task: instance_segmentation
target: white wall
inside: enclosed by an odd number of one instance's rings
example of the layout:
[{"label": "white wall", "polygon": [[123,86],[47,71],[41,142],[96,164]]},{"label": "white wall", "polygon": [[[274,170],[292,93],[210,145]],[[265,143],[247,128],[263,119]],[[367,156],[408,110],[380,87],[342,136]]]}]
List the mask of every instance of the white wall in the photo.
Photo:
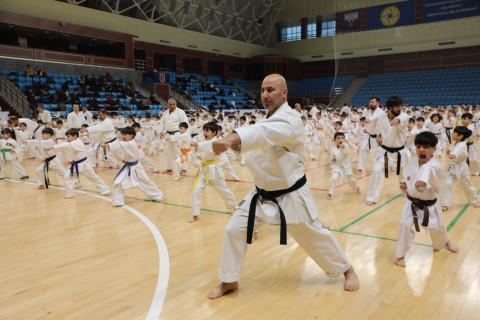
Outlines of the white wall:
[{"label": "white wall", "polygon": [[[475,46],[480,45],[480,16],[469,18],[450,20],[440,22],[362,32],[343,34],[335,36],[283,43],[275,43],[273,46],[281,51],[283,55],[299,59],[303,62],[382,55],[389,54],[434,50],[461,47]],[[455,41],[453,45],[438,46],[438,42]],[[341,52],[353,52],[353,55],[341,56]],[[392,51],[377,52],[383,48],[392,48]],[[316,55],[324,55],[320,58],[311,58]]]}]

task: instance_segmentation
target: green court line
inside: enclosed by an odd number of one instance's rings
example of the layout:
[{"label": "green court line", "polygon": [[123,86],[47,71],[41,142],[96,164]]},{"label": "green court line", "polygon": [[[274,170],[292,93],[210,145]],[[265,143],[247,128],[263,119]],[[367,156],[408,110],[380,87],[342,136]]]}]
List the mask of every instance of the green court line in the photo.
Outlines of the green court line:
[{"label": "green court line", "polygon": [[[453,228],[458,221],[464,214],[466,211],[471,205],[468,202],[459,212],[446,228],[448,233],[452,228]],[[477,195],[480,193],[480,189],[478,189],[476,193]]]},{"label": "green court line", "polygon": [[[377,239],[391,241],[395,242],[398,240],[396,239],[386,237],[370,235],[366,234],[353,232],[338,230],[330,229],[330,231],[332,231],[345,234],[355,235],[360,236]],[[419,243],[414,242],[415,245],[425,246],[428,247],[432,247],[432,245],[431,244],[427,244]]]},{"label": "green court line", "polygon": [[352,226],[378,210],[384,207],[398,198],[403,194],[401,193],[398,194],[386,202],[380,205],[368,212],[358,218],[346,225],[339,229],[339,231],[343,232],[346,229]]}]

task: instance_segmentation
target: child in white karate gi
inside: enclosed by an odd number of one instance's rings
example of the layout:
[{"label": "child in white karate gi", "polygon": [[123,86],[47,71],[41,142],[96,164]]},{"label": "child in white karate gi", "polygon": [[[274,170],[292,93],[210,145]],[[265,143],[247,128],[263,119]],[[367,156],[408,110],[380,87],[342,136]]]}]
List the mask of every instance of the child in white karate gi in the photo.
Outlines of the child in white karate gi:
[{"label": "child in white karate gi", "polygon": [[455,127],[451,136],[452,141],[456,143],[452,151],[448,150],[447,154],[450,160],[446,174],[442,202],[442,211],[446,212],[451,205],[452,201],[453,185],[458,181],[459,181],[463,191],[469,202],[474,207],[480,207],[480,202],[477,196],[476,191],[471,182],[470,177],[470,172],[466,160],[468,156],[466,141],[472,134],[472,131],[462,125]]},{"label": "child in white karate gi", "polygon": [[191,161],[191,145],[192,139],[189,131],[188,130],[188,124],[185,122],[181,122],[179,125],[179,131],[173,135],[166,136],[165,139],[168,142],[174,142],[175,147],[176,159],[176,163],[173,168],[173,177],[176,182],[180,179],[180,174],[186,174],[188,167],[188,165]]},{"label": "child in white karate gi", "polygon": [[111,195],[111,191],[105,183],[95,172],[90,161],[87,157],[87,148],[79,138],[79,130],[71,128],[66,131],[66,138],[67,142],[63,142],[55,145],[52,147],[46,148],[47,151],[54,149],[55,153],[69,151],[72,160],[70,168],[65,174],[64,177],[66,189],[66,194],[65,199],[73,198],[77,182],[79,182],[79,173],[84,172],[87,178],[95,183],[96,187],[100,190],[100,195]]},{"label": "child in white karate gi", "polygon": [[54,130],[51,128],[44,128],[42,131],[42,136],[43,140],[27,140],[26,144],[34,147],[41,152],[43,161],[41,165],[36,168],[35,172],[37,180],[37,189],[48,189],[49,183],[49,179],[48,174],[50,169],[54,170],[54,172],[63,178],[66,172],[66,171],[59,158],[55,154],[54,150],[52,149],[47,150],[47,148],[51,148],[56,144],[53,138],[54,134]]},{"label": "child in white karate gi", "polygon": [[359,194],[360,190],[355,177],[352,171],[352,167],[349,159],[350,151],[349,146],[345,142],[345,136],[343,132],[336,132],[334,136],[334,140],[335,144],[331,150],[332,160],[331,158],[332,164],[331,166],[332,170],[332,174],[329,185],[328,198],[330,201],[333,195],[337,180],[342,176],[346,177],[351,188],[354,193]]},{"label": "child in white karate gi", "polygon": [[137,144],[134,140],[136,133],[134,127],[126,127],[121,129],[121,136],[123,141],[116,140],[107,144],[102,144],[102,147],[106,147],[116,156],[121,159],[122,159],[123,165],[117,174],[114,180],[114,184],[112,201],[112,205],[115,207],[124,206],[125,190],[137,187],[148,196],[154,200],[160,202],[164,200],[164,196],[162,192],[148,177],[143,167],[139,161],[139,154]]},{"label": "child in white karate gi", "polygon": [[215,122],[209,122],[203,126],[203,133],[206,141],[196,142],[192,142],[192,146],[196,147],[197,151],[196,150],[197,157],[200,162],[193,186],[192,199],[192,219],[188,222],[194,222],[198,220],[201,208],[201,203],[202,195],[206,185],[209,185],[215,188],[215,189],[224,201],[228,211],[232,211],[235,207],[236,203],[235,197],[226,185],[225,178],[222,168],[222,161],[225,161],[225,157],[212,151],[212,140],[217,134],[219,127]]},{"label": "child in white karate gi", "polygon": [[467,163],[470,169],[471,174],[476,176],[480,175],[480,162],[476,150],[476,144],[477,140],[476,133],[476,126],[472,123],[473,117],[472,113],[466,113],[462,114],[461,119],[462,126],[467,127],[471,132],[472,130],[472,134],[466,141],[468,153]]},{"label": "child in white karate gi", "polygon": [[429,231],[433,244],[434,251],[446,248],[452,252],[458,252],[458,249],[454,243],[448,239],[447,232],[444,225],[442,211],[438,199],[440,191],[441,164],[433,155],[435,151],[438,140],[433,133],[427,131],[418,134],[415,139],[416,153],[417,157],[411,160],[403,170],[403,179],[400,183],[400,189],[407,194],[402,212],[395,256],[396,258],[395,264],[402,267],[406,267],[405,258],[406,254],[410,248],[414,241],[416,232],[420,232],[420,224]]},{"label": "child in white karate gi", "polygon": [[20,175],[20,179],[24,180],[29,178],[29,177],[26,171],[23,167],[18,161],[16,157],[17,149],[20,153],[21,147],[18,143],[14,138],[15,134],[14,130],[9,128],[5,128],[1,130],[1,134],[3,139],[0,140],[0,152],[1,150],[0,159],[0,180],[3,180],[5,177],[3,172],[2,167],[7,164],[11,164],[18,173]]},{"label": "child in white karate gi", "polygon": [[143,146],[145,142],[144,143],[144,138],[142,133],[141,132],[141,128],[142,130],[140,123],[135,122],[131,125],[134,129],[136,134],[134,140],[136,142],[139,153],[139,159],[141,164],[147,169],[148,169],[154,173],[158,173],[160,172],[150,158],[145,154]]}]

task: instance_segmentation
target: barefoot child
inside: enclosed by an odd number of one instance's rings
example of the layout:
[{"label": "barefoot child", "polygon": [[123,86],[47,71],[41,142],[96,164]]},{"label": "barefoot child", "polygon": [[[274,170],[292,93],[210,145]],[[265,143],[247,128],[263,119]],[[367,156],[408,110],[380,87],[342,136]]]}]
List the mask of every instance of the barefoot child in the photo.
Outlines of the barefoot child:
[{"label": "barefoot child", "polygon": [[416,152],[417,158],[412,159],[405,168],[403,172],[403,179],[399,186],[407,195],[403,209],[400,224],[397,243],[395,264],[402,267],[406,267],[405,256],[413,242],[415,237],[415,233],[411,227],[415,227],[416,232],[420,232],[419,224],[429,231],[433,244],[434,251],[446,248],[452,252],[457,252],[458,250],[455,244],[448,239],[447,232],[443,222],[443,218],[440,205],[437,200],[439,197],[441,166],[438,160],[433,157],[438,140],[432,132],[423,132],[418,134],[415,140]]},{"label": "barefoot child", "polygon": [[203,125],[203,130],[205,141],[199,142],[192,142],[192,146],[197,147],[197,157],[200,162],[193,186],[192,199],[192,219],[188,222],[194,222],[198,220],[200,212],[202,195],[206,185],[210,185],[215,188],[224,201],[228,211],[232,211],[235,208],[236,202],[235,198],[231,191],[227,187],[224,176],[221,163],[224,159],[221,154],[218,154],[212,151],[212,140],[217,134],[219,127],[215,122],[210,122]]},{"label": "barefoot child", "polygon": [[153,182],[148,177],[143,167],[139,162],[139,155],[137,143],[133,140],[136,134],[134,127],[126,127],[120,130],[123,141],[114,141],[107,144],[102,144],[102,147],[108,148],[114,155],[120,159],[122,159],[123,165],[117,174],[114,180],[114,185],[112,201],[112,205],[116,207],[124,205],[125,189],[133,188],[138,186],[145,194],[154,200],[160,202],[164,200],[163,194]]},{"label": "barefoot child", "polygon": [[352,172],[352,167],[349,159],[350,151],[349,146],[345,142],[345,136],[343,132],[336,132],[334,136],[334,140],[335,144],[332,148],[331,152],[332,158],[332,174],[329,185],[328,199],[331,200],[335,187],[337,181],[342,175],[346,177],[351,188],[353,192],[359,194],[360,190],[355,177]]},{"label": "barefoot child", "polygon": [[1,135],[3,139],[0,140],[0,152],[1,150],[0,159],[0,180],[4,180],[3,166],[7,164],[11,164],[20,176],[20,179],[24,180],[29,178],[28,174],[22,165],[18,161],[16,156],[17,150],[21,150],[21,147],[15,139],[15,131],[9,128],[5,128],[1,130]]},{"label": "barefoot child", "polygon": [[65,199],[69,199],[74,197],[75,188],[79,177],[79,172],[84,172],[87,178],[95,183],[96,187],[100,190],[100,195],[111,195],[110,190],[103,180],[97,175],[93,169],[92,164],[87,157],[87,149],[83,142],[79,138],[79,131],[76,129],[68,129],[65,134],[67,142],[63,142],[47,149],[47,150],[54,149],[55,153],[69,151],[72,160],[70,170],[65,173],[64,177],[66,188],[66,195]]},{"label": "barefoot child", "polygon": [[37,180],[37,189],[43,189],[48,188],[50,182],[49,181],[48,174],[50,169],[53,169],[60,177],[64,177],[66,171],[64,167],[58,157],[57,158],[53,149],[50,149],[56,144],[53,138],[54,134],[54,130],[51,128],[44,128],[42,131],[42,136],[43,140],[27,140],[26,143],[28,145],[36,148],[41,151],[43,161],[41,165],[36,168],[35,172]]},{"label": "barefoot child", "polygon": [[468,157],[468,153],[466,141],[472,134],[472,131],[463,126],[458,126],[454,128],[451,138],[455,145],[452,151],[448,150],[447,154],[450,160],[446,174],[443,197],[442,200],[442,211],[446,212],[451,205],[452,200],[453,186],[457,180],[459,181],[463,191],[470,204],[475,207],[480,207],[480,203],[470,179],[470,172],[466,161]]}]

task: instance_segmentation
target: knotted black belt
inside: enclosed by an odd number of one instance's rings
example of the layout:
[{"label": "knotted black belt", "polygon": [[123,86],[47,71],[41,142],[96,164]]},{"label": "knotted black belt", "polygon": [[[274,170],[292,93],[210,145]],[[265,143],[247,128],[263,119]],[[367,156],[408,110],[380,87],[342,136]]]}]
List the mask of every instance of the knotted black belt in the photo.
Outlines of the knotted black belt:
[{"label": "knotted black belt", "polygon": [[[107,152],[105,146],[103,149],[104,157],[104,159],[107,160]],[[108,144],[115,141],[116,140],[118,139],[116,137],[114,138],[104,144]]]},{"label": "knotted black belt", "polygon": [[48,189],[49,184],[50,184],[48,175],[49,169],[49,162],[56,158],[56,155],[53,155],[53,156],[46,158],[45,157],[44,163],[45,161],[44,170],[44,180],[46,189]]},{"label": "knotted black belt", "polygon": [[445,127],[446,133],[446,135],[450,144],[452,143],[452,139],[450,130],[454,129],[450,127]]},{"label": "knotted black belt", "polygon": [[407,194],[407,200],[408,198],[411,202],[411,208],[413,216],[415,228],[416,232],[420,232],[420,229],[418,223],[418,216],[416,210],[416,209],[423,210],[424,214],[423,220],[422,222],[422,226],[427,227],[428,227],[429,217],[429,212],[428,207],[434,205],[437,201],[437,199],[429,200],[423,200],[416,198],[414,198]]},{"label": "knotted black belt", "polygon": [[373,138],[375,139],[377,138],[377,134],[372,134],[374,135],[367,133],[369,136],[368,142],[369,150],[371,150],[371,140],[369,139]]},{"label": "knotted black belt", "polygon": [[388,153],[395,153],[395,151],[398,155],[397,160],[397,165],[396,174],[398,175],[400,174],[401,160],[401,154],[399,151],[404,149],[406,147],[404,146],[403,146],[395,148],[387,147],[383,145],[381,145],[382,148],[387,151],[384,156],[385,173],[385,177],[388,178]]},{"label": "knotted black belt", "polygon": [[466,161],[467,164],[470,168],[470,162],[469,158],[470,158],[469,154],[470,148],[473,144],[473,142],[468,142],[466,143],[467,147],[467,156],[468,154]]},{"label": "knotted black belt", "polygon": [[174,135],[176,133],[180,131],[177,130],[175,131],[166,131],[166,133],[170,135]]},{"label": "knotted black belt", "polygon": [[280,245],[287,245],[287,228],[286,219],[283,211],[276,199],[277,198],[285,194],[290,193],[299,189],[306,184],[307,180],[305,174],[301,179],[297,181],[294,185],[287,189],[271,191],[267,191],[256,187],[257,193],[253,196],[250,204],[248,220],[247,225],[247,243],[250,244],[252,243],[253,234],[254,230],[254,225],[256,214],[256,207],[258,199],[260,198],[260,201],[267,200],[271,201],[276,204],[279,209],[280,215]]}]

